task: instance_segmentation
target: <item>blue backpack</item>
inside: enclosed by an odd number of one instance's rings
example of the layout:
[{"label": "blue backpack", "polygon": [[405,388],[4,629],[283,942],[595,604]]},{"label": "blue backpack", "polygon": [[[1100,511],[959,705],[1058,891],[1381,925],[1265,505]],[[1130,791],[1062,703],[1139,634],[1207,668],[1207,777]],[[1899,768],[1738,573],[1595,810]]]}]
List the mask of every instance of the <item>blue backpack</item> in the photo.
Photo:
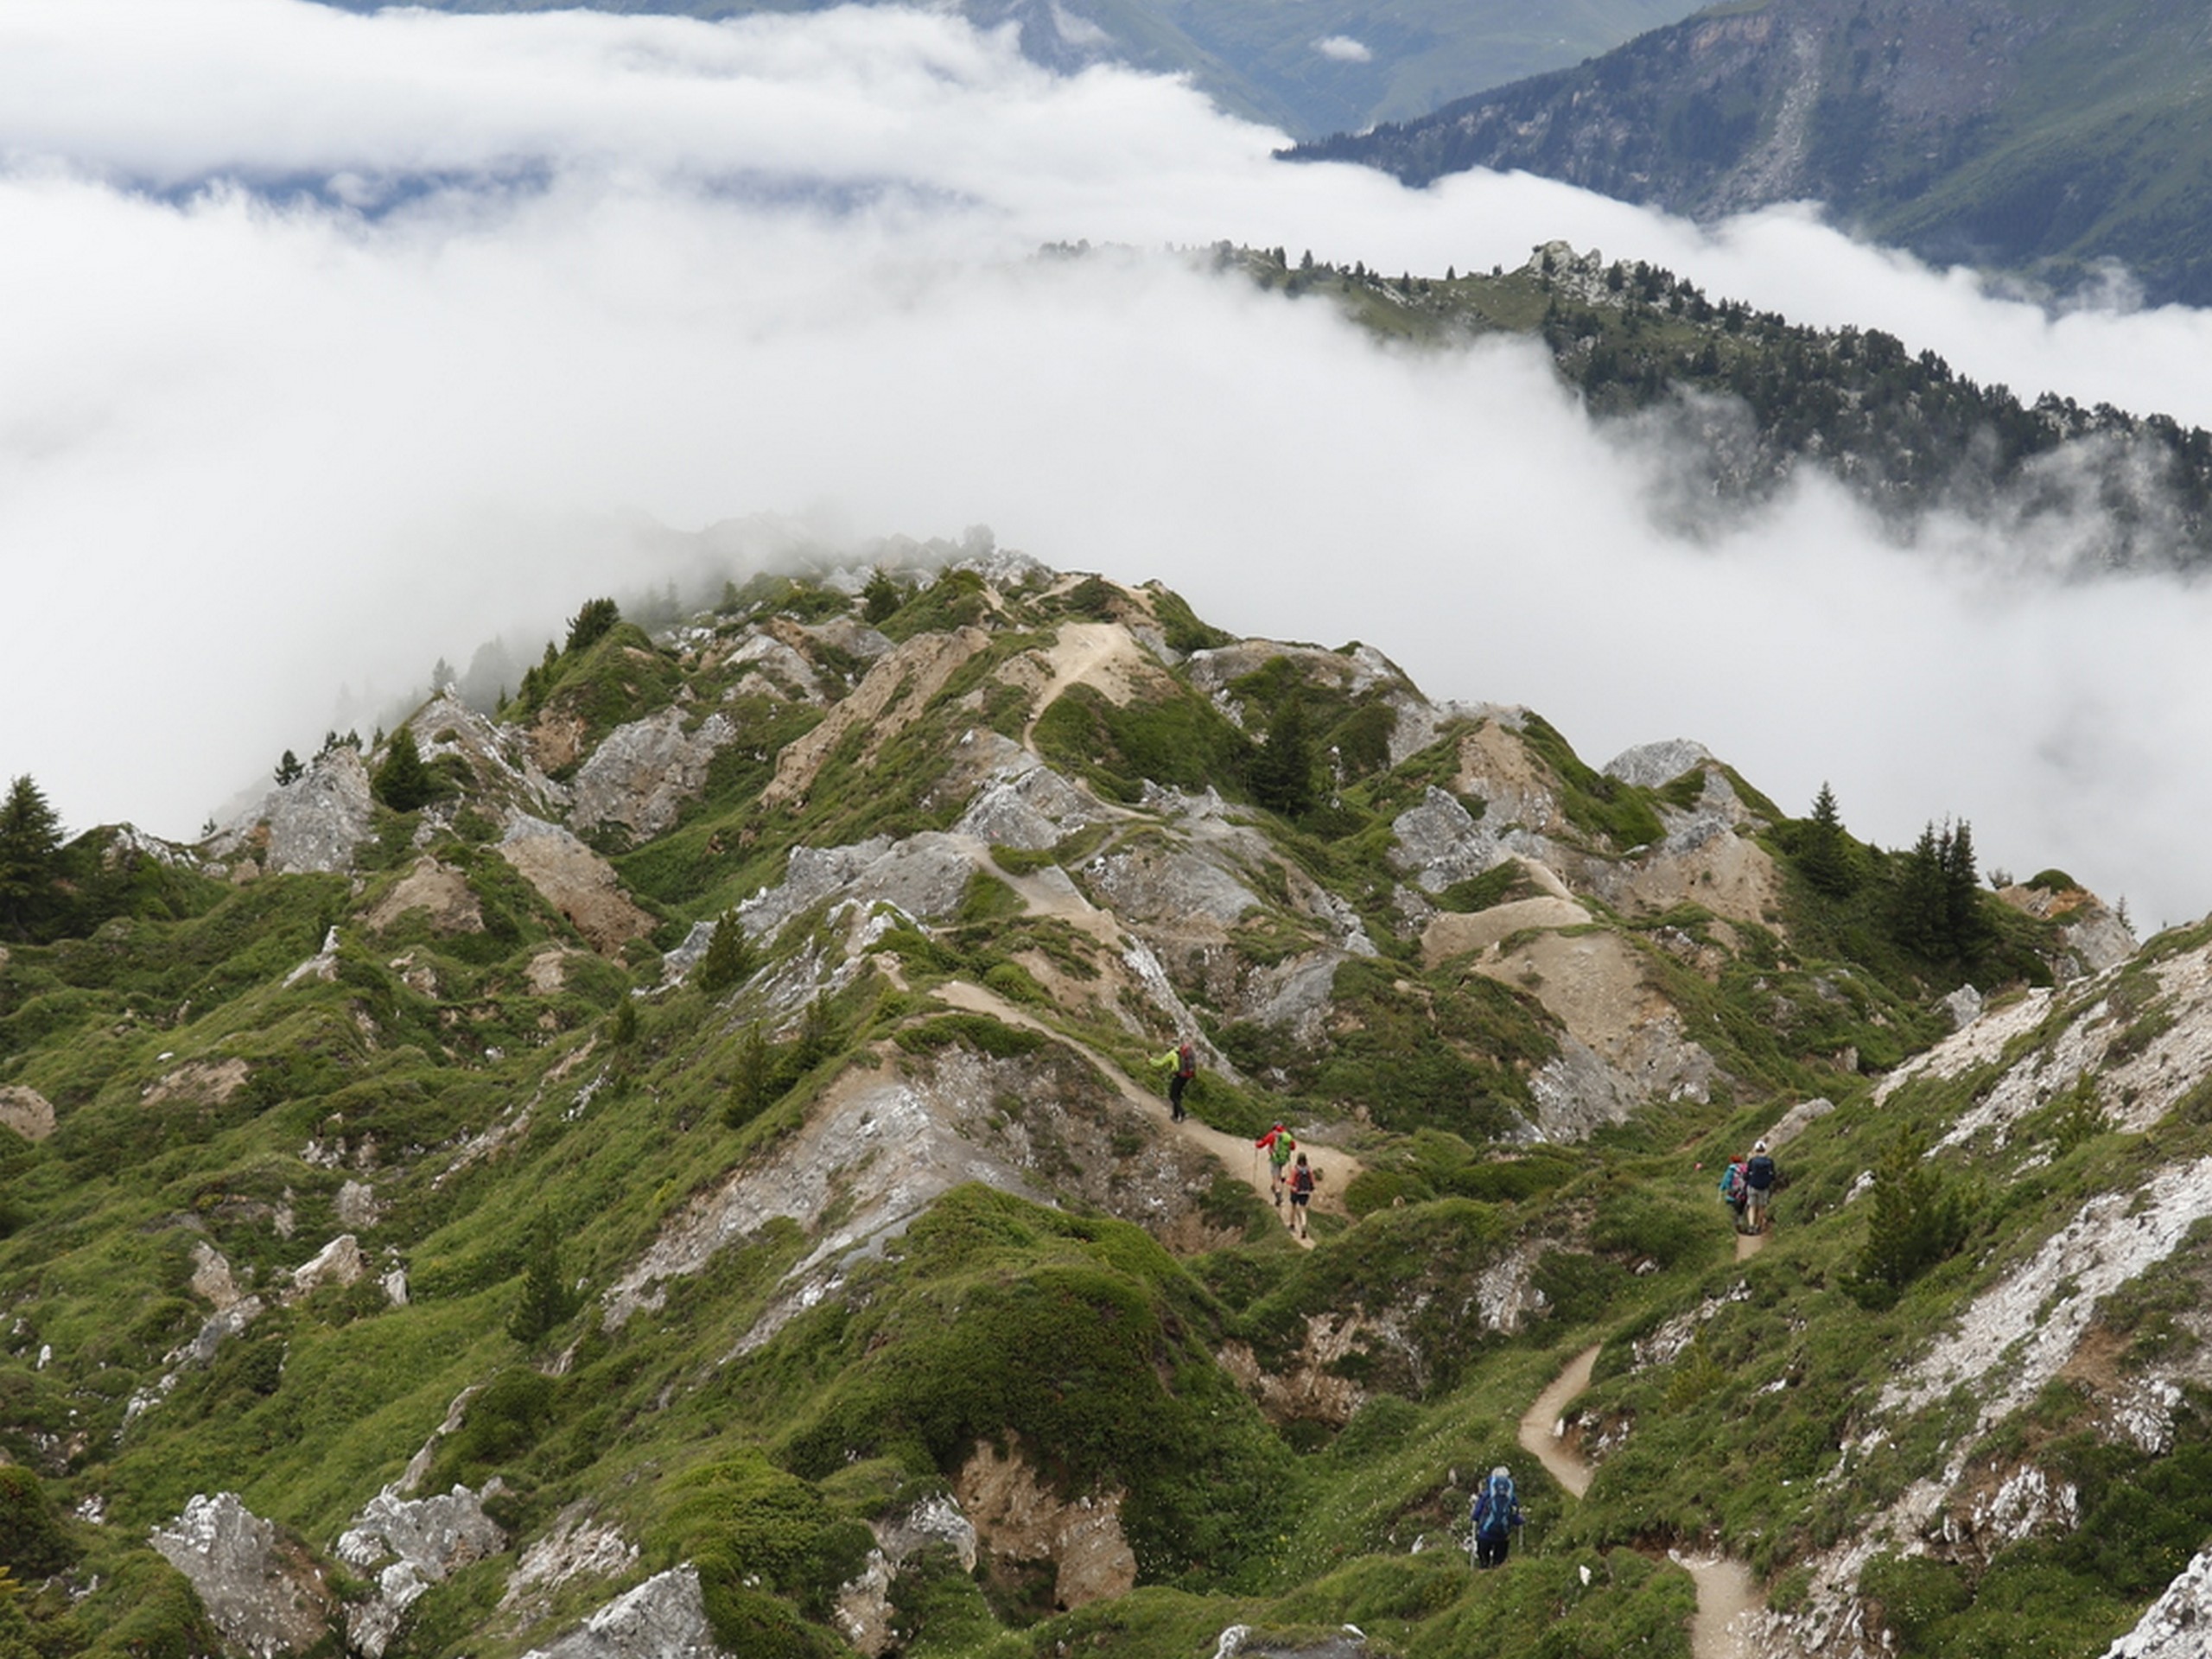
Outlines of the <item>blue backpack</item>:
[{"label": "blue backpack", "polygon": [[1724,1201],[1732,1205],[1741,1204],[1746,1197],[1745,1184],[1745,1166],[1741,1161],[1731,1161],[1727,1166],[1719,1185],[1719,1195]]},{"label": "blue backpack", "polygon": [[1507,1535],[1517,1516],[1517,1499],[1510,1476],[1493,1474],[1475,1500],[1472,1517],[1478,1535],[1494,1539]]}]

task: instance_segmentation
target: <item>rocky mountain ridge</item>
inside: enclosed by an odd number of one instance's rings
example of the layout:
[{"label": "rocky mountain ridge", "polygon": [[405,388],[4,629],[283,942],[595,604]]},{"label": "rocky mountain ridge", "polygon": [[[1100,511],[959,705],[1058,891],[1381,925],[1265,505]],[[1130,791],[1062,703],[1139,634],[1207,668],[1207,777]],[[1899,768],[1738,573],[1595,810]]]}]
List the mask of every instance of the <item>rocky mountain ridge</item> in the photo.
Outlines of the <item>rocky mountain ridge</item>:
[{"label": "rocky mountain ridge", "polygon": [[[1159,587],[1128,588],[1001,553],[950,568],[765,576],[663,634],[579,629],[494,716],[441,696],[407,722],[430,794],[395,810],[397,741],[338,743],[196,849],[103,830],[78,848],[129,896],[91,933],[12,944],[0,970],[8,1214],[0,1249],[6,1563],[26,1589],[0,1611],[39,1650],[102,1652],[154,1638],[188,1651],[549,1654],[1228,1651],[1427,1655],[1514,1640],[1559,1653],[1689,1652],[1692,1586],[1667,1548],[1729,1552],[1764,1597],[1738,1629],[1763,1656],[1947,1650],[2009,1630],[2023,1582],[2070,1599],[2064,1653],[2174,1625],[2205,1527],[2188,1479],[2205,1446],[2201,1090],[2212,948],[2196,929],[2147,945],[2060,873],[1970,899],[1967,930],[1934,947],[1909,925],[1915,861],[1779,808],[1695,743],[1653,743],[1594,770],[1528,709],[1430,702],[1379,651],[1232,639]],[[1495,1581],[1437,1547],[1563,1356],[1595,1342],[1599,1360],[1560,1429],[1596,1467],[1587,1496]],[[1738,1258],[1706,1172],[1764,1132],[1796,1174],[1771,1248]],[[1255,1138],[1287,1122],[1325,1173],[1306,1249],[1281,1226]],[[2126,1574],[2075,1560],[2126,1494],[2157,1522]],[[1154,1060],[1185,1033],[1205,1057],[1187,1122],[1170,1118]]]}]

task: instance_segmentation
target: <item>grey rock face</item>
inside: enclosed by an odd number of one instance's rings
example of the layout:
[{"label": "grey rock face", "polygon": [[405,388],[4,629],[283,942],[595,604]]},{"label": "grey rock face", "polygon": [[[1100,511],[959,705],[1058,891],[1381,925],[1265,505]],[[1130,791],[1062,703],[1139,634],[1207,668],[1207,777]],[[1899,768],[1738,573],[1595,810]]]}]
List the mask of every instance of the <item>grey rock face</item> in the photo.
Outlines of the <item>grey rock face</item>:
[{"label": "grey rock face", "polygon": [[222,858],[259,849],[263,866],[270,874],[344,871],[352,868],[355,851],[371,833],[372,804],[368,773],[360,753],[350,747],[339,747],[314,757],[299,779],[272,790],[207,843],[212,856]]},{"label": "grey rock face", "polygon": [[1678,738],[1634,747],[1622,753],[1601,768],[1604,773],[1637,787],[1657,788],[1713,758],[1707,749],[1694,741]]},{"label": "grey rock face", "polygon": [[337,1543],[337,1554],[355,1570],[377,1575],[377,1596],[347,1610],[347,1637],[354,1650],[367,1659],[380,1659],[409,1607],[432,1586],[461,1567],[506,1548],[505,1532],[484,1514],[480,1496],[458,1484],[448,1494],[410,1502],[387,1489],[373,1498]]},{"label": "grey rock face", "polygon": [[1408,809],[1392,822],[1397,845],[1389,852],[1390,863],[1426,892],[1438,893],[1457,882],[1478,875],[1496,862],[1502,851],[1497,837],[1485,831],[1462,804],[1449,792],[1431,785],[1420,804]]},{"label": "grey rock face", "polygon": [[2200,1553],[2140,1620],[2133,1630],[2114,1641],[2102,1659],[2201,1659],[2212,1638],[2212,1552]]},{"label": "grey rock face", "polygon": [[721,1654],[708,1623],[696,1567],[687,1564],[651,1578],[593,1614],[583,1624],[541,1649],[532,1649],[524,1659],[717,1659]]},{"label": "grey rock face", "polygon": [[771,938],[791,918],[834,894],[865,907],[887,901],[913,918],[927,920],[949,915],[957,908],[976,866],[972,855],[950,836],[928,831],[895,843],[881,836],[846,847],[821,849],[801,848],[792,849],[783,885],[756,895],[737,907],[744,926],[757,938]]},{"label": "grey rock face", "polygon": [[622,823],[640,837],[656,836],[673,824],[684,804],[702,792],[713,757],[736,738],[736,729],[719,713],[710,715],[693,733],[684,731],[685,710],[672,706],[645,719],[618,728],[603,741],[579,770],[572,782],[574,804],[569,818],[573,828],[584,830],[611,823]]},{"label": "grey rock face", "polygon": [[255,1659],[303,1650],[327,1637],[332,1623],[334,1599],[312,1563],[299,1551],[281,1543],[273,1523],[253,1516],[233,1493],[194,1497],[178,1519],[150,1534],[150,1544],[192,1583],[210,1618],[228,1642]]}]

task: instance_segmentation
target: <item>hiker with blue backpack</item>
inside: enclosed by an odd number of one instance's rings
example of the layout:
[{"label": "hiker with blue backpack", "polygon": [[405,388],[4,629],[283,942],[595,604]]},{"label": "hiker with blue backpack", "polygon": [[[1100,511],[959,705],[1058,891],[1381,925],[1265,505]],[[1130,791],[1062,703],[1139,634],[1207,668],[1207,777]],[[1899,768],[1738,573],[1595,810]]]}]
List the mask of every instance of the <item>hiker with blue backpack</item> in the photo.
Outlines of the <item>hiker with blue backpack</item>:
[{"label": "hiker with blue backpack", "polygon": [[1512,1480],[1505,1466],[1498,1465],[1478,1490],[1471,1503],[1473,1562],[1477,1569],[1485,1569],[1504,1564],[1510,1549],[1512,1530],[1525,1525]]},{"label": "hiker with blue backpack", "polygon": [[1745,1179],[1747,1159],[1732,1159],[1727,1164],[1719,1184],[1719,1197],[1731,1209],[1735,1230],[1739,1235],[1745,1230],[1745,1221],[1749,1190]]}]

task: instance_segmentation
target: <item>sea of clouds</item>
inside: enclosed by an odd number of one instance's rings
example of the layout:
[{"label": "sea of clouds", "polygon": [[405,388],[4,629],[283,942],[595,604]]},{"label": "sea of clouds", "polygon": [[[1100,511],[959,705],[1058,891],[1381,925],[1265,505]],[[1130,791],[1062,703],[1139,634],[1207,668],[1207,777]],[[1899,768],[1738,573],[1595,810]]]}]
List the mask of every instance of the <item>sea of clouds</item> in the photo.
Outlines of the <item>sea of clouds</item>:
[{"label": "sea of clouds", "polygon": [[[10,0],[0,19],[0,773],[35,775],[73,829],[124,818],[179,837],[291,748],[503,632],[528,657],[581,599],[672,574],[667,535],[766,513],[834,537],[957,536],[971,524],[1055,566],[1166,582],[1230,629],[1388,651],[1433,696],[1528,703],[1598,763],[1634,742],[1694,736],[1793,808],[1830,780],[1855,831],[1892,845],[1945,815],[1971,819],[1986,866],[2064,867],[2154,925],[2212,909],[2196,828],[2212,818],[2212,679],[2195,669],[2212,597],[2176,577],[2063,577],[2069,528],[1935,520],[1905,549],[1820,482],[1690,539],[1664,527],[1666,447],[1592,426],[1526,345],[1416,357],[1381,349],[1323,306],[1268,297],[1159,251],[1226,239],[1416,275],[1519,264],[1550,238],[1659,264],[1798,321],[1885,328],[1977,379],[2212,423],[2205,314],[2131,306],[2123,276],[2101,302],[2058,313],[1838,234],[1810,204],[1701,229],[1527,177],[1465,175],[1417,193],[1364,170],[1275,162],[1280,135],[1222,116],[1185,84],[1106,69],[1058,79],[1022,59],[1013,39],[923,12],[867,8],[721,24],[601,14],[356,16],[295,0]],[[1081,239],[1141,251],[1076,260],[1037,257],[1040,244]]]}]

